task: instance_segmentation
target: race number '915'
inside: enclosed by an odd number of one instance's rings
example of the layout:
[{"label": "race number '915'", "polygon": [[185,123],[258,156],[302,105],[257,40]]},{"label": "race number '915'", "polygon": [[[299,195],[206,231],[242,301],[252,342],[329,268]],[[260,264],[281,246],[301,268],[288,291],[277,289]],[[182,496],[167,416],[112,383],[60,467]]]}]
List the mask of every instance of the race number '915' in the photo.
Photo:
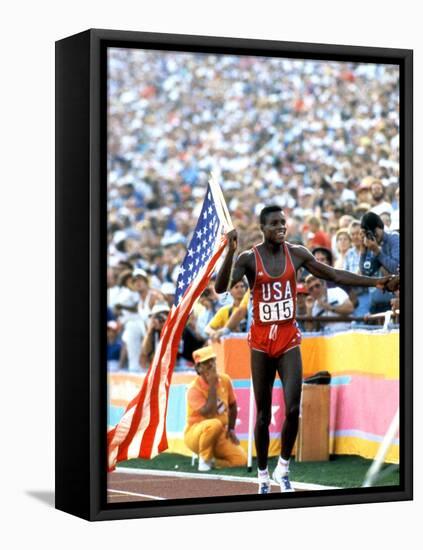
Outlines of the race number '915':
[{"label": "race number '915'", "polygon": [[260,321],[266,323],[266,322],[273,323],[279,321],[283,321],[288,320],[293,318],[294,309],[293,304],[293,298],[270,303],[259,302],[259,315]]}]

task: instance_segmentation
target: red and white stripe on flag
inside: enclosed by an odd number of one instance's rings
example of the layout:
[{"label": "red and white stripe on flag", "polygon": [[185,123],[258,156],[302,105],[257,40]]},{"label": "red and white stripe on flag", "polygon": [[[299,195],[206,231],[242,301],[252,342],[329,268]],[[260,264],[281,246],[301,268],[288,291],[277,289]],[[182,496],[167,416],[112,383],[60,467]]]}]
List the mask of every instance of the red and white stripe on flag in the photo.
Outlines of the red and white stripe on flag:
[{"label": "red and white stripe on flag", "polygon": [[117,425],[108,432],[108,470],[112,472],[117,462],[133,458],[151,458],[167,449],[166,422],[169,388],[178,350],[179,343],[188,318],[196,301],[207,286],[218,260],[222,254],[227,242],[225,234],[232,226],[221,191],[215,180],[211,180],[208,188],[199,219],[184,260],[180,267],[174,304],[163,327],[159,343],[152,362],[144,379],[141,389],[128,405],[123,416]]}]

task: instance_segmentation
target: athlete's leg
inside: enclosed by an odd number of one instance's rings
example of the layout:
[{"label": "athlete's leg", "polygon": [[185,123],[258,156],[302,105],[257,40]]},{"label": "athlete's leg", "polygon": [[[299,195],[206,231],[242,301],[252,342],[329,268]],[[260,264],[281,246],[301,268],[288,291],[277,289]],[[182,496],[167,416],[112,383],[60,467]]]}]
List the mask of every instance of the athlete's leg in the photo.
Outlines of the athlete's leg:
[{"label": "athlete's leg", "polygon": [[298,430],[302,382],[302,365],[300,347],[297,346],[282,355],[277,359],[277,369],[283,385],[285,405],[285,420],[282,428],[281,437],[281,457],[285,460],[289,460],[293,446],[294,446]]},{"label": "athlete's leg", "polygon": [[255,350],[251,350],[251,367],[253,384],[257,415],[254,433],[257,456],[257,461],[259,470],[265,470],[267,465],[269,442],[269,428],[271,417],[272,390],[276,372],[275,362],[267,354]]}]

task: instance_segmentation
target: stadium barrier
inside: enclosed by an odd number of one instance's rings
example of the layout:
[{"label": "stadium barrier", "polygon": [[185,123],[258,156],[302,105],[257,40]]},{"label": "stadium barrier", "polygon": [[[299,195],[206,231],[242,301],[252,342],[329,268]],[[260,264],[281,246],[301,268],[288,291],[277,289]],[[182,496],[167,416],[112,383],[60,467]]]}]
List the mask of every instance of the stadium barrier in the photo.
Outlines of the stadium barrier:
[{"label": "stadium barrier", "polygon": [[[330,385],[329,454],[346,454],[357,455],[370,459],[374,458],[399,404],[399,331],[363,331],[340,332],[332,335],[305,334],[301,347],[304,379],[321,370],[329,371],[332,377]],[[231,335],[216,345],[218,371],[225,371],[232,378],[238,406],[238,415],[236,431],[243,447],[247,450],[250,379],[250,357],[245,335]],[[167,428],[170,452],[176,452],[190,456],[191,452],[183,444],[186,408],[186,388],[195,375],[194,371],[184,373],[174,372],[170,390],[167,420]],[[122,373],[109,373],[109,425],[115,425],[122,415],[127,404],[140,389],[143,375]],[[273,392],[270,452],[270,456],[277,456],[280,450],[279,435],[284,418],[284,403],[281,382],[276,380]],[[396,438],[386,454],[386,462],[399,463],[399,439]]]}]

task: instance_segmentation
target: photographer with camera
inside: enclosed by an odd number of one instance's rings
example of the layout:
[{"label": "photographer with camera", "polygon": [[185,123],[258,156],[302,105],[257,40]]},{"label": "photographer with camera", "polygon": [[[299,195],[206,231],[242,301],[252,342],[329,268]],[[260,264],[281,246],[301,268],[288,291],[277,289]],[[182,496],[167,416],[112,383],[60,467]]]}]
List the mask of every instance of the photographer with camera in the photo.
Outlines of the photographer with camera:
[{"label": "photographer with camera", "polygon": [[[169,314],[170,309],[167,303],[159,303],[154,306],[150,315],[150,319],[147,330],[142,343],[139,361],[141,368],[148,368],[152,360],[160,338],[161,332]],[[193,351],[204,344],[205,340],[197,333],[195,316],[191,315],[184,329],[178,350],[178,356],[176,368],[180,368],[185,367],[187,361],[191,365]]]},{"label": "photographer with camera", "polygon": [[139,361],[141,367],[146,368],[148,367],[154,355],[155,350],[159,341],[161,332],[170,310],[167,303],[160,303],[153,306],[150,316],[150,319],[147,330],[142,343]]},{"label": "photographer with camera", "polygon": [[[395,232],[391,233],[385,231],[383,222],[379,215],[373,212],[368,212],[361,218],[361,226],[363,242],[363,250],[360,257],[360,270],[363,275],[370,276],[379,276],[381,272],[384,274],[398,274],[400,258],[400,245],[399,234]],[[384,292],[377,288],[369,288],[370,296],[370,314],[387,311],[390,307],[390,302],[394,296],[392,293]]]}]

